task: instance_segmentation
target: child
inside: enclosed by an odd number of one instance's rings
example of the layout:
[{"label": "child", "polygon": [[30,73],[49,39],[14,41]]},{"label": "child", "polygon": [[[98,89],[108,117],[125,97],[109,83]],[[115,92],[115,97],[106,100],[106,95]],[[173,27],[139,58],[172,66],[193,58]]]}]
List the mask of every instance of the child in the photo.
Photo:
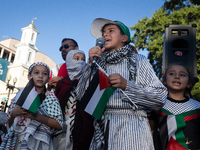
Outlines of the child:
[{"label": "child", "polygon": [[63,136],[62,134],[57,137],[54,138],[54,149],[61,150],[63,149],[68,150],[72,150],[73,146],[72,130],[73,130],[76,105],[75,94],[75,89],[80,78],[81,77],[85,67],[85,55],[83,51],[81,50],[72,50],[70,51],[69,51],[66,57],[66,63],[68,74],[68,76],[58,81],[55,91],[55,93],[58,98],[59,99],[63,114],[64,114],[64,127],[65,131],[63,131]]},{"label": "child", "polygon": [[26,110],[21,107],[16,105],[16,99],[13,99],[8,111],[7,118],[7,125],[10,127],[1,145],[0,149],[10,149],[8,150],[16,149],[14,150],[23,149],[29,149],[34,150],[39,149],[48,150],[53,149],[53,146],[51,136],[59,132],[62,130],[63,120],[62,112],[60,107],[59,102],[55,95],[51,92],[46,90],[45,85],[48,81],[50,73],[50,69],[46,64],[41,62],[33,63],[29,68],[28,80],[29,79],[33,78],[34,84],[38,92],[41,101],[41,105],[38,109],[36,114],[31,113],[30,111]]},{"label": "child", "polygon": [[[158,140],[161,140],[161,146],[157,145],[159,150],[169,149],[173,146],[174,147],[179,146],[182,148],[175,148],[180,150],[189,149],[195,150],[200,149],[200,102],[196,101],[191,98],[189,98],[190,92],[192,88],[192,80],[189,72],[185,66],[180,63],[176,63],[169,66],[165,73],[163,77],[163,82],[166,86],[168,90],[168,96],[165,104],[161,110],[156,112],[156,120],[155,124],[158,128],[160,133]],[[160,143],[156,139],[155,143]]]},{"label": "child", "polygon": [[[100,47],[96,46],[89,50],[89,63],[86,68],[82,78],[78,85],[77,92],[77,99],[80,100],[88,86],[91,79],[89,79],[91,70],[91,64],[94,57],[99,57],[97,63],[109,74],[108,79],[112,87],[118,88],[110,98],[100,120],[94,120],[94,133],[90,148],[90,149],[95,150],[105,149],[114,150],[152,150],[154,149],[152,137],[149,125],[147,119],[147,110],[159,110],[162,106],[167,94],[167,90],[162,84],[156,76],[151,66],[148,61],[144,56],[134,53],[134,47],[129,44],[131,40],[129,28],[119,21],[113,21],[101,18],[96,18],[91,27],[91,33],[96,38],[102,37],[105,41],[105,47],[101,49]],[[132,102],[136,104],[138,108],[136,108]],[[127,96],[125,96],[121,91],[122,90]],[[126,97],[128,96],[131,100]]]}]

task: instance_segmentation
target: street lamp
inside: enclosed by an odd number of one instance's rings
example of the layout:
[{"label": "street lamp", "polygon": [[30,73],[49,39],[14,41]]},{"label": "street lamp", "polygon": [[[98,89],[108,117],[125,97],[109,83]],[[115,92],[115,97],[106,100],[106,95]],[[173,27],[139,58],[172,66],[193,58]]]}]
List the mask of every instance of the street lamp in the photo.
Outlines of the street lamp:
[{"label": "street lamp", "polygon": [[6,90],[9,89],[7,98],[4,109],[4,112],[6,112],[7,106],[9,100],[10,92],[12,91],[13,93],[13,89],[15,88],[16,81],[17,83],[17,79],[16,76],[13,80],[13,85],[10,85],[9,83],[12,77],[9,73],[7,80],[7,85]]}]

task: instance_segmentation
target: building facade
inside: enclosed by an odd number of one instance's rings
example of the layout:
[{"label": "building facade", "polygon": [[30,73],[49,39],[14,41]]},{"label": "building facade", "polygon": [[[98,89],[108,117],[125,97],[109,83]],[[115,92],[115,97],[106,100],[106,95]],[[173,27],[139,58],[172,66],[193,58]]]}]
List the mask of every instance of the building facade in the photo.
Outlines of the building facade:
[{"label": "building facade", "polygon": [[[16,39],[12,38],[6,39],[2,41],[0,41],[0,100],[1,102],[0,107],[1,105],[0,110],[3,109],[4,101],[5,103],[8,99],[8,105],[10,104],[11,100],[21,88],[22,88],[27,84],[28,80],[27,76],[28,74],[28,69],[30,65],[36,62],[43,62],[47,64],[50,68],[50,69],[54,67],[56,64],[52,59],[43,53],[38,50],[35,44],[36,44],[37,34],[38,36],[39,32],[35,27],[32,20],[32,22],[28,26],[21,29],[22,33],[21,39],[20,41]],[[9,88],[10,86],[8,85],[13,85],[16,87],[12,89]]]}]

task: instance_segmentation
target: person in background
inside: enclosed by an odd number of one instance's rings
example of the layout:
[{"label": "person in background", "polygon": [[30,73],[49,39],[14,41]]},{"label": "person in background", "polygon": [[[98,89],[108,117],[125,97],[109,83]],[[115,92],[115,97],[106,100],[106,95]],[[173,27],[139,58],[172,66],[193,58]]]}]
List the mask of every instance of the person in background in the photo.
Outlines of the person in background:
[{"label": "person in background", "polygon": [[60,103],[64,118],[63,132],[59,135],[55,137],[54,136],[53,142],[54,140],[54,149],[59,150],[72,150],[73,148],[73,138],[72,133],[74,126],[74,121],[76,110],[76,101],[75,94],[76,96],[75,89],[76,87],[80,78],[81,77],[85,67],[85,55],[83,51],[82,50],[78,50],[74,49],[76,50],[72,50],[67,54],[66,59],[66,63],[68,74],[68,76],[67,76],[62,79],[58,81],[55,91],[55,94],[58,98]]},{"label": "person in background", "polygon": [[[52,68],[49,81],[48,84],[48,90],[55,89],[57,82],[62,79],[62,78],[67,76],[68,74],[66,67],[66,63],[61,63],[63,64],[58,64],[54,67]],[[68,38],[64,38],[61,43],[62,44],[60,48],[59,49],[61,52],[62,57],[64,61],[65,61],[67,53],[72,50],[75,49],[80,49],[78,48],[78,44],[74,39]]]},{"label": "person in background", "polygon": [[91,65],[94,57],[98,57],[99,58],[97,62],[102,69],[108,74],[108,81],[112,87],[117,88],[110,98],[105,108],[100,120],[94,119],[94,131],[93,138],[90,145],[90,150],[99,150],[103,149],[114,150],[153,150],[154,148],[152,136],[149,124],[147,118],[147,110],[158,110],[162,107],[167,96],[167,89],[160,81],[155,74],[153,69],[146,57],[139,54],[135,54],[133,46],[129,44],[131,39],[129,28],[120,21],[113,21],[102,18],[96,18],[92,24],[91,29],[92,35],[96,38],[102,37],[105,41],[105,46],[101,49],[98,45],[89,50],[89,62],[88,62],[84,73],[77,87],[77,100],[81,100],[90,82]]},{"label": "person in background", "polygon": [[[44,63],[39,62],[32,64],[29,68],[28,80],[33,80],[35,87],[39,95],[41,102],[41,104],[35,114],[21,107],[16,105],[18,95],[13,99],[11,104],[8,110],[6,122],[8,127],[10,127],[8,131],[1,144],[0,149],[19,150],[19,149],[42,150],[53,150],[52,136],[62,131],[63,121],[63,117],[60,105],[58,100],[54,93],[50,91],[46,90],[45,86],[49,79],[50,71],[49,67]],[[18,94],[23,94],[23,92],[18,92]]]},{"label": "person in background", "polygon": [[155,146],[157,150],[164,150],[177,149],[184,150],[188,149],[195,150],[200,149],[200,109],[200,102],[190,98],[190,93],[192,89],[192,79],[189,70],[181,63],[177,62],[177,63],[172,64],[167,68],[163,77],[162,76],[163,84],[168,88],[168,96],[164,105],[160,110],[155,112],[151,112],[149,119],[154,122],[155,127],[151,127],[154,129],[154,140]]}]

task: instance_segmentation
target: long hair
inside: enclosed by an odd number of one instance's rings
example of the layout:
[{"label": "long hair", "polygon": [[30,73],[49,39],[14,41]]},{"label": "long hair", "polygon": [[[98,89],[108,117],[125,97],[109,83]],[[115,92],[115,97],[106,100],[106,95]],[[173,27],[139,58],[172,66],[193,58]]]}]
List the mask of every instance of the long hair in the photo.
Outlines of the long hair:
[{"label": "long hair", "polygon": [[191,95],[191,91],[193,87],[191,73],[192,72],[188,69],[190,68],[188,68],[181,62],[178,62],[170,64],[166,70],[165,71],[162,77],[162,82],[166,87],[168,86],[164,84],[166,81],[166,75],[169,69],[170,68],[175,65],[181,66],[185,68],[189,76],[189,81],[188,81],[190,85],[189,89],[188,87],[186,87],[184,95],[185,97],[189,97],[190,99]]}]

